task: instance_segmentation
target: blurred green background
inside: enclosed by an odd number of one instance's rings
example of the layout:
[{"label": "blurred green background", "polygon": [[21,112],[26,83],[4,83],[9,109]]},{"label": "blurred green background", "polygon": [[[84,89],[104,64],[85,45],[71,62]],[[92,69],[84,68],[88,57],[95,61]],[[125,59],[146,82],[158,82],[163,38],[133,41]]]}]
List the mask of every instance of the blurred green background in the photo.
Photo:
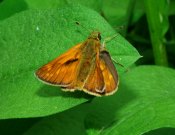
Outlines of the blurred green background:
[{"label": "blurred green background", "polygon": [[[1,81],[0,86],[0,135],[37,135],[41,134],[46,135],[96,135],[100,134],[111,135],[175,135],[175,129],[175,69],[175,0],[77,0],[0,0],[0,77]],[[94,97],[81,92],[70,93],[61,91],[60,89],[40,83],[33,75],[36,69],[45,64],[77,43],[84,40],[88,37],[88,32],[73,23],[78,21],[87,28],[91,30],[99,30],[102,34],[102,38],[109,37],[116,33],[120,33],[117,37],[107,45],[108,51],[115,60],[124,66],[115,65],[120,76],[120,83],[118,92],[111,96],[107,97]]]}]

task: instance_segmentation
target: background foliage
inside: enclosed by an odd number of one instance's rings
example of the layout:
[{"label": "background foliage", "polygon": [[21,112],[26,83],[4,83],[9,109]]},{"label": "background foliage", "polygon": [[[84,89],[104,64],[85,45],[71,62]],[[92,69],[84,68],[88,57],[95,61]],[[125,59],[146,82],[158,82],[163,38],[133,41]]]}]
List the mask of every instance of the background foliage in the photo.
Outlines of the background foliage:
[{"label": "background foliage", "polygon": [[[5,135],[18,135],[22,134],[29,135],[57,135],[82,134],[95,135],[99,134],[106,135],[139,135],[143,134],[148,135],[171,135],[175,134],[175,104],[175,69],[174,71],[175,64],[174,60],[175,56],[175,29],[174,25],[175,1],[171,0],[161,0],[157,1],[147,0],[142,1],[138,0],[86,0],[82,1],[78,0],[5,0],[1,0],[0,3],[0,100],[0,134]],[[106,46],[112,57],[118,62],[124,66],[115,65],[120,77],[120,83],[118,92],[111,96],[98,98],[91,96],[79,91],[74,93],[66,92],[62,92],[60,88],[45,85],[41,83],[35,78],[34,73],[37,68],[55,58],[74,45],[85,40],[90,33],[81,27],[75,25],[75,21],[79,22],[84,26],[91,31],[96,30],[100,31],[102,35],[102,40],[113,35],[117,32],[117,37],[111,41]]]}]

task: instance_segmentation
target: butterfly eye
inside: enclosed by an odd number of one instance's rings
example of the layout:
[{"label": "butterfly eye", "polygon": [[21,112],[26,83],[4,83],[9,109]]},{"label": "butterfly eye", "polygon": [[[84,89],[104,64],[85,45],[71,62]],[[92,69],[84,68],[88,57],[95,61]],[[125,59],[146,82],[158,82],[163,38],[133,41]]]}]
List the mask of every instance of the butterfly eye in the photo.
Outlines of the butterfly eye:
[{"label": "butterfly eye", "polygon": [[102,34],[98,33],[98,39],[101,40],[101,35]]}]

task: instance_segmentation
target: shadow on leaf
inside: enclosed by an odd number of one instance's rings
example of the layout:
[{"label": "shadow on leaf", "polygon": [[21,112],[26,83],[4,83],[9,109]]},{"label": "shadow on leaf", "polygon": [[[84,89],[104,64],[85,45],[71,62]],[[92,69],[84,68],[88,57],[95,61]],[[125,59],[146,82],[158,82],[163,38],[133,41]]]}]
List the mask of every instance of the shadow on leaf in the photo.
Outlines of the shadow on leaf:
[{"label": "shadow on leaf", "polygon": [[74,98],[79,98],[92,99],[95,97],[90,95],[89,95],[83,92],[84,91],[79,91],[77,90],[73,92],[67,91],[62,91],[60,87],[51,86],[47,85],[43,85],[37,92],[37,95],[43,97],[57,97],[61,96],[67,98],[71,98],[69,97]]},{"label": "shadow on leaf", "polygon": [[111,96],[101,98],[97,98],[92,101],[91,106],[90,112],[87,116],[85,120],[85,127],[91,130],[92,129],[98,129],[98,131],[104,130],[105,129],[109,127],[121,117],[120,114],[120,110],[132,102],[135,98],[135,94],[128,88],[123,84],[121,85],[120,86],[118,92]]}]

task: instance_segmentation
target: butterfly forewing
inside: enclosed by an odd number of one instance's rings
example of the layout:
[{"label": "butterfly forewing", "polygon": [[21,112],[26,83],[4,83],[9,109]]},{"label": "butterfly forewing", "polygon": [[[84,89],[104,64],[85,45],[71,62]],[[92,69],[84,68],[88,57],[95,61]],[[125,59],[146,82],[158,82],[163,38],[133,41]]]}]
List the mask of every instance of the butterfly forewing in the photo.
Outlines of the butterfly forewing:
[{"label": "butterfly forewing", "polygon": [[65,53],[59,57],[47,64],[42,67],[35,72],[36,76],[41,80],[52,85],[64,86],[71,87],[71,83],[76,79],[76,73],[80,58],[81,54],[80,48],[81,50],[81,44],[79,44],[69,50]]}]

